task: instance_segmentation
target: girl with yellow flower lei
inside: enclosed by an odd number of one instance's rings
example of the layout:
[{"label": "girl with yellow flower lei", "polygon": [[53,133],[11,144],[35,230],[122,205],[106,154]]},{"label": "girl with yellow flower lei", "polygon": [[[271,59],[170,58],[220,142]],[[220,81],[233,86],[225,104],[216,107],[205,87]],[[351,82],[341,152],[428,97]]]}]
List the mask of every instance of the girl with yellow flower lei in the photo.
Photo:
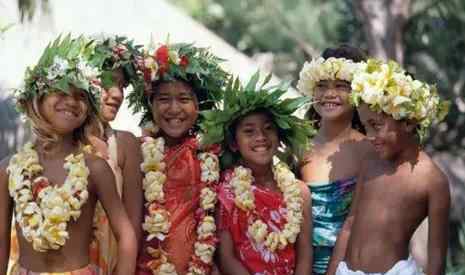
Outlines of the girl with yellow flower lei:
[{"label": "girl with yellow flower lei", "polygon": [[205,49],[197,48],[187,44],[161,45],[154,53],[147,53],[140,62],[140,68],[147,82],[147,90],[143,93],[134,92],[129,95],[130,104],[137,111],[143,110],[143,123],[149,123],[157,126],[158,132],[152,128],[151,134],[142,138],[142,146],[143,162],[140,167],[144,175],[143,184],[145,207],[143,225],[143,239],[138,261],[136,275],[163,274],[180,274],[199,275],[212,273],[213,257],[217,244],[214,214],[216,199],[216,186],[219,176],[218,148],[212,147],[202,150],[195,130],[199,110],[211,108],[214,101],[218,99],[214,94],[222,91],[227,74],[217,65],[220,60]]},{"label": "girl with yellow flower lei", "polygon": [[53,272],[57,274],[97,274],[96,267],[90,264],[88,250],[92,228],[92,221],[96,202],[101,201],[108,213],[113,229],[119,241],[118,252],[125,255],[117,267],[114,274],[132,274],[134,267],[137,247],[134,232],[122,205],[118,199],[111,170],[104,161],[89,154],[84,144],[88,144],[90,131],[98,126],[96,107],[96,94],[101,90],[95,81],[98,71],[89,61],[88,56],[93,49],[86,39],[67,37],[56,40],[47,47],[37,65],[27,71],[24,90],[18,91],[16,95],[19,110],[25,113],[31,124],[36,140],[32,143],[27,143],[18,153],[3,161],[0,166],[0,228],[2,243],[0,251],[0,273],[5,275],[8,258],[10,218],[14,214],[20,247],[18,264],[12,267],[10,274],[37,274]]},{"label": "girl with yellow flower lei", "polygon": [[[278,275],[295,274],[310,274],[311,260],[311,229],[310,194],[304,184],[298,180],[284,162],[273,163],[273,159],[278,153],[278,148],[282,143],[287,146],[286,150],[296,153],[306,148],[314,131],[311,124],[292,115],[296,109],[307,102],[306,98],[278,100],[287,90],[281,87],[271,90],[255,87],[259,77],[258,72],[243,89],[237,84],[232,84],[226,89],[224,105],[221,110],[204,112],[205,120],[201,126],[207,142],[222,142],[227,149],[223,155],[224,161],[231,160],[234,167],[223,172],[218,195],[220,203],[219,212],[220,268],[229,274],[274,274]],[[214,126],[219,130],[212,132]]]},{"label": "girl with yellow flower lei", "polygon": [[322,56],[305,63],[301,71],[297,87],[301,93],[312,97],[314,101],[307,114],[307,119],[317,121],[318,132],[313,141],[315,147],[305,153],[300,165],[300,172],[302,179],[307,185],[312,195],[313,227],[313,237],[312,244],[314,252],[312,274],[325,274],[328,265],[339,233],[349,212],[361,160],[368,151],[370,147],[364,136],[364,131],[357,112],[350,102],[351,84],[355,73],[363,68],[363,62],[365,56],[361,50],[347,45],[334,48],[328,48],[323,52]]}]

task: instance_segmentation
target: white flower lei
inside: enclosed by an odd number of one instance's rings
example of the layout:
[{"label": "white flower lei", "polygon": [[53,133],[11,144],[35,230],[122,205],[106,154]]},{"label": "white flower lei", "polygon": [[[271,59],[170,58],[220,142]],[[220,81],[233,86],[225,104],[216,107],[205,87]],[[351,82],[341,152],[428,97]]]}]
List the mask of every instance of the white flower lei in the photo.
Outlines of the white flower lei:
[{"label": "white flower lei", "polygon": [[[295,176],[283,162],[280,162],[273,167],[274,177],[284,197],[287,211],[287,222],[282,230],[275,232],[268,232],[268,226],[262,220],[258,219],[251,224],[249,224],[248,233],[256,243],[263,243],[271,251],[275,251],[277,248],[281,249],[285,248],[288,244],[295,243],[300,230],[303,219],[303,200],[301,196],[301,192],[298,181]],[[239,166],[234,169],[234,173],[230,183],[233,189],[235,196],[235,205],[243,211],[253,212],[255,208],[254,197],[252,186],[254,180],[251,169]]]},{"label": "white flower lei", "polygon": [[69,237],[67,230],[67,223],[72,219],[75,221],[80,217],[82,205],[86,203],[89,195],[87,189],[89,171],[85,163],[84,157],[83,153],[76,155],[71,154],[65,158],[64,168],[69,172],[62,186],[51,186],[46,177],[36,177],[44,170],[40,164],[38,155],[32,143],[27,143],[20,151],[11,158],[7,171],[9,175],[9,193],[15,203],[15,218],[22,230],[23,235],[27,241],[31,242],[35,251],[44,252],[51,249],[60,249]]},{"label": "white flower lei", "polygon": [[300,93],[312,97],[314,92],[314,89],[317,83],[322,80],[342,80],[351,82],[355,73],[360,70],[363,69],[364,63],[356,63],[349,59],[331,57],[327,59],[320,57],[319,58],[310,60],[312,62],[305,62],[301,71],[300,72],[297,87]]},{"label": "white flower lei", "polygon": [[[144,172],[143,188],[146,201],[146,206],[149,214],[145,216],[145,220],[143,224],[143,229],[149,234],[147,238],[148,242],[155,237],[163,242],[170,229],[170,213],[164,208],[165,196],[163,190],[164,183],[166,182],[166,176],[164,172],[166,165],[164,161],[165,146],[164,139],[147,137],[142,144],[143,162],[140,169]],[[200,199],[200,208],[202,212],[201,219],[197,225],[197,239],[194,245],[194,254],[189,264],[187,275],[196,275],[207,274],[207,271],[196,262],[200,261],[204,264],[208,265],[212,265],[213,255],[216,247],[208,240],[215,236],[216,227],[213,213],[217,199],[214,189],[214,184],[219,180],[219,162],[218,158],[215,154],[203,152],[197,156],[200,161],[201,175],[201,180],[205,187],[201,190]],[[166,256],[160,249],[155,249],[149,248],[148,251],[151,256],[161,259],[161,264],[154,267],[155,274],[177,274],[174,265],[169,262]]]}]

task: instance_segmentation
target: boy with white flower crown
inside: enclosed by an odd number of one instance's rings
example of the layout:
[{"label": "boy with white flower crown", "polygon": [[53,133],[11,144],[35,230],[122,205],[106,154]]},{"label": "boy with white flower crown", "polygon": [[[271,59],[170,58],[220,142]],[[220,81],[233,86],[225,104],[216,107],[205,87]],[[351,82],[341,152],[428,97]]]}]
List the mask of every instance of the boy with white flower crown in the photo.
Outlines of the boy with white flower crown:
[{"label": "boy with white flower crown", "polygon": [[0,274],[5,274],[9,257],[10,223],[14,211],[20,251],[19,264],[13,267],[10,274],[16,275],[55,274],[97,274],[97,268],[89,263],[89,245],[91,240],[94,211],[97,200],[102,203],[107,212],[112,229],[118,241],[118,253],[125,256],[119,262],[113,274],[127,275],[134,272],[137,247],[134,231],[116,191],[113,174],[105,161],[88,154],[88,144],[91,130],[98,128],[97,107],[98,109],[97,95],[101,88],[97,84],[98,69],[92,66],[89,57],[94,48],[86,39],[68,37],[60,38],[48,45],[36,66],[26,71],[25,88],[17,93],[18,109],[26,114],[36,138],[34,142],[26,144],[19,152],[0,164],[0,258]]},{"label": "boy with white flower crown", "polygon": [[292,115],[299,107],[308,102],[307,98],[288,99],[282,100],[278,99],[287,91],[283,86],[269,89],[255,87],[259,77],[258,72],[243,89],[237,81],[226,89],[223,110],[207,111],[203,113],[205,119],[201,126],[205,143],[223,143],[226,149],[223,155],[223,161],[236,166],[223,172],[218,193],[220,204],[218,214],[220,246],[219,251],[220,270],[226,274],[265,274],[269,275],[310,274],[312,258],[311,239],[311,201],[309,192],[305,185],[297,179],[285,163],[279,162],[274,165],[273,161],[281,144],[285,144],[288,150],[301,153],[307,149],[308,142],[314,131],[311,124]]},{"label": "boy with white flower crown", "polygon": [[431,124],[443,119],[447,112],[448,103],[441,101],[434,87],[413,79],[395,62],[384,63],[373,59],[367,62],[365,69],[355,75],[352,84],[352,102],[356,105],[370,141],[374,145],[376,152],[366,158],[361,169],[351,212],[344,227],[345,233],[340,235],[327,274],[345,275],[350,274],[420,274],[419,269],[409,253],[409,242],[414,232],[421,222],[427,217],[429,222],[427,274],[444,274],[448,235],[448,223],[450,196],[447,178],[421,148],[421,144]]},{"label": "boy with white flower crown", "polygon": [[211,109],[219,98],[228,75],[219,65],[221,60],[212,54],[208,49],[195,47],[192,44],[180,44],[160,45],[153,53],[146,52],[139,65],[149,89],[145,91],[136,90],[129,95],[130,106],[136,111],[143,111],[143,123],[153,124],[151,135],[142,138],[142,147],[143,161],[140,168],[144,174],[143,185],[145,202],[144,206],[143,239],[137,263],[137,275],[165,274],[194,275],[211,274],[213,267],[213,257],[217,242],[214,214],[216,199],[216,186],[219,176],[218,152],[213,148],[202,148],[197,135],[199,110]]}]

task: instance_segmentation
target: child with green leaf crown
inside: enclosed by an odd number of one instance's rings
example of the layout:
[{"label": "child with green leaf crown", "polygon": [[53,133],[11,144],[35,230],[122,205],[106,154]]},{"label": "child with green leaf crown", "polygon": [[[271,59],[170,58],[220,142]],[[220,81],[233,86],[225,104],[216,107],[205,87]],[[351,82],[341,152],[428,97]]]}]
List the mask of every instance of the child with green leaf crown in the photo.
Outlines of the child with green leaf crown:
[{"label": "child with green leaf crown", "polygon": [[349,211],[356,183],[361,161],[371,147],[365,138],[360,120],[356,109],[350,104],[351,84],[354,73],[362,67],[361,62],[365,60],[365,55],[360,49],[346,45],[335,48],[328,48],[323,52],[322,56],[304,64],[298,83],[298,89],[302,94],[310,96],[314,102],[308,111],[307,118],[317,122],[318,132],[313,141],[314,145],[311,150],[305,153],[301,162],[300,169],[301,179],[306,183],[312,194],[313,229],[313,274],[325,274],[329,262],[339,233]]},{"label": "child with green leaf crown", "polygon": [[[144,81],[142,73],[138,69],[137,63],[142,54],[140,49],[142,46],[134,45],[134,42],[126,37],[114,35],[110,36],[101,35],[97,37],[93,37],[95,48],[91,57],[92,62],[100,69],[99,79],[102,87],[99,116],[103,125],[103,138],[92,137],[91,142],[101,156],[105,159],[115,175],[116,188],[136,233],[137,240],[140,240],[143,202],[142,177],[139,166],[142,160],[139,142],[131,132],[112,129],[110,123],[114,120],[123,101],[125,89],[144,89]],[[117,262],[117,243],[102,205],[98,203],[96,208],[94,220],[94,238],[91,245],[91,262],[97,265],[102,274],[112,274]]]},{"label": "child with green leaf crown", "polygon": [[212,54],[208,49],[196,47],[190,44],[166,44],[159,47],[153,52],[145,52],[139,64],[147,85],[145,90],[135,90],[129,94],[130,105],[137,112],[142,111],[143,117],[142,124],[153,132],[142,138],[143,161],[140,167],[143,173],[144,206],[143,237],[137,265],[137,275],[166,274],[210,274],[214,268],[213,259],[217,241],[214,213],[216,200],[216,187],[219,176],[218,147],[204,148],[199,141],[197,130],[199,110],[211,109],[220,98],[228,75],[219,65],[222,60]]},{"label": "child with green leaf crown", "polygon": [[19,244],[19,261],[12,269],[10,274],[98,274],[98,268],[89,262],[89,249],[92,233],[92,223],[97,200],[101,203],[107,212],[110,224],[118,242],[118,253],[125,256],[118,263],[113,274],[133,274],[135,267],[137,245],[134,231],[116,191],[113,173],[105,161],[90,154],[89,141],[92,132],[99,128],[97,115],[99,93],[102,89],[98,84],[97,77],[100,71],[89,61],[95,46],[83,37],[73,38],[69,35],[63,38],[60,37],[46,47],[36,67],[27,69],[24,90],[18,90],[16,96],[19,110],[25,114],[31,125],[35,138],[34,142],[27,143],[18,153],[0,163],[0,233],[2,241],[0,245],[0,274],[5,274],[9,255],[10,226],[13,213]]},{"label": "child with green leaf crown", "polygon": [[435,87],[414,79],[394,61],[386,63],[379,60],[369,59],[361,70],[354,75],[352,82],[351,102],[358,107],[360,118],[367,132],[368,139],[374,147],[375,151],[366,155],[362,162],[351,211],[344,226],[345,233],[339,236],[327,274],[416,274],[421,274],[415,261],[409,254],[409,242],[418,225],[427,217],[429,225],[428,240],[428,262],[425,270],[427,274],[444,274],[448,235],[448,221],[450,202],[450,195],[447,178],[423,150],[421,144],[429,127],[435,122],[441,121],[447,113],[449,103],[440,100]]},{"label": "child with green leaf crown", "polygon": [[308,149],[309,139],[315,133],[311,123],[298,118],[292,115],[299,107],[308,102],[308,98],[280,99],[287,89],[284,85],[268,88],[256,86],[260,75],[256,73],[245,87],[241,87],[237,79],[226,88],[224,101],[222,110],[206,111],[202,113],[204,119],[201,125],[204,140],[206,144],[223,143],[225,150],[223,156],[224,164],[232,164],[232,168],[223,170],[218,195],[220,203],[217,213],[220,239],[219,256],[220,270],[226,274],[311,274],[312,249],[310,244],[311,236],[311,200],[309,192],[305,185],[297,179],[285,163],[275,160],[281,145],[286,145],[285,149],[295,153]]}]

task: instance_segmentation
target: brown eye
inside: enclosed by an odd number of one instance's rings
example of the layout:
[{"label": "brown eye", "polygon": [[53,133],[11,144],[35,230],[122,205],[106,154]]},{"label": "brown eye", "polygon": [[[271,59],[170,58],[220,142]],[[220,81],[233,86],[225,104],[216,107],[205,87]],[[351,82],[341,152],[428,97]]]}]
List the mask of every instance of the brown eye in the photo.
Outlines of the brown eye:
[{"label": "brown eye", "polygon": [[184,96],[180,98],[180,101],[183,103],[190,103],[192,101],[192,97],[186,96]]},{"label": "brown eye", "polygon": [[169,102],[170,98],[165,96],[159,96],[155,98],[156,101],[161,103],[165,103]]}]

